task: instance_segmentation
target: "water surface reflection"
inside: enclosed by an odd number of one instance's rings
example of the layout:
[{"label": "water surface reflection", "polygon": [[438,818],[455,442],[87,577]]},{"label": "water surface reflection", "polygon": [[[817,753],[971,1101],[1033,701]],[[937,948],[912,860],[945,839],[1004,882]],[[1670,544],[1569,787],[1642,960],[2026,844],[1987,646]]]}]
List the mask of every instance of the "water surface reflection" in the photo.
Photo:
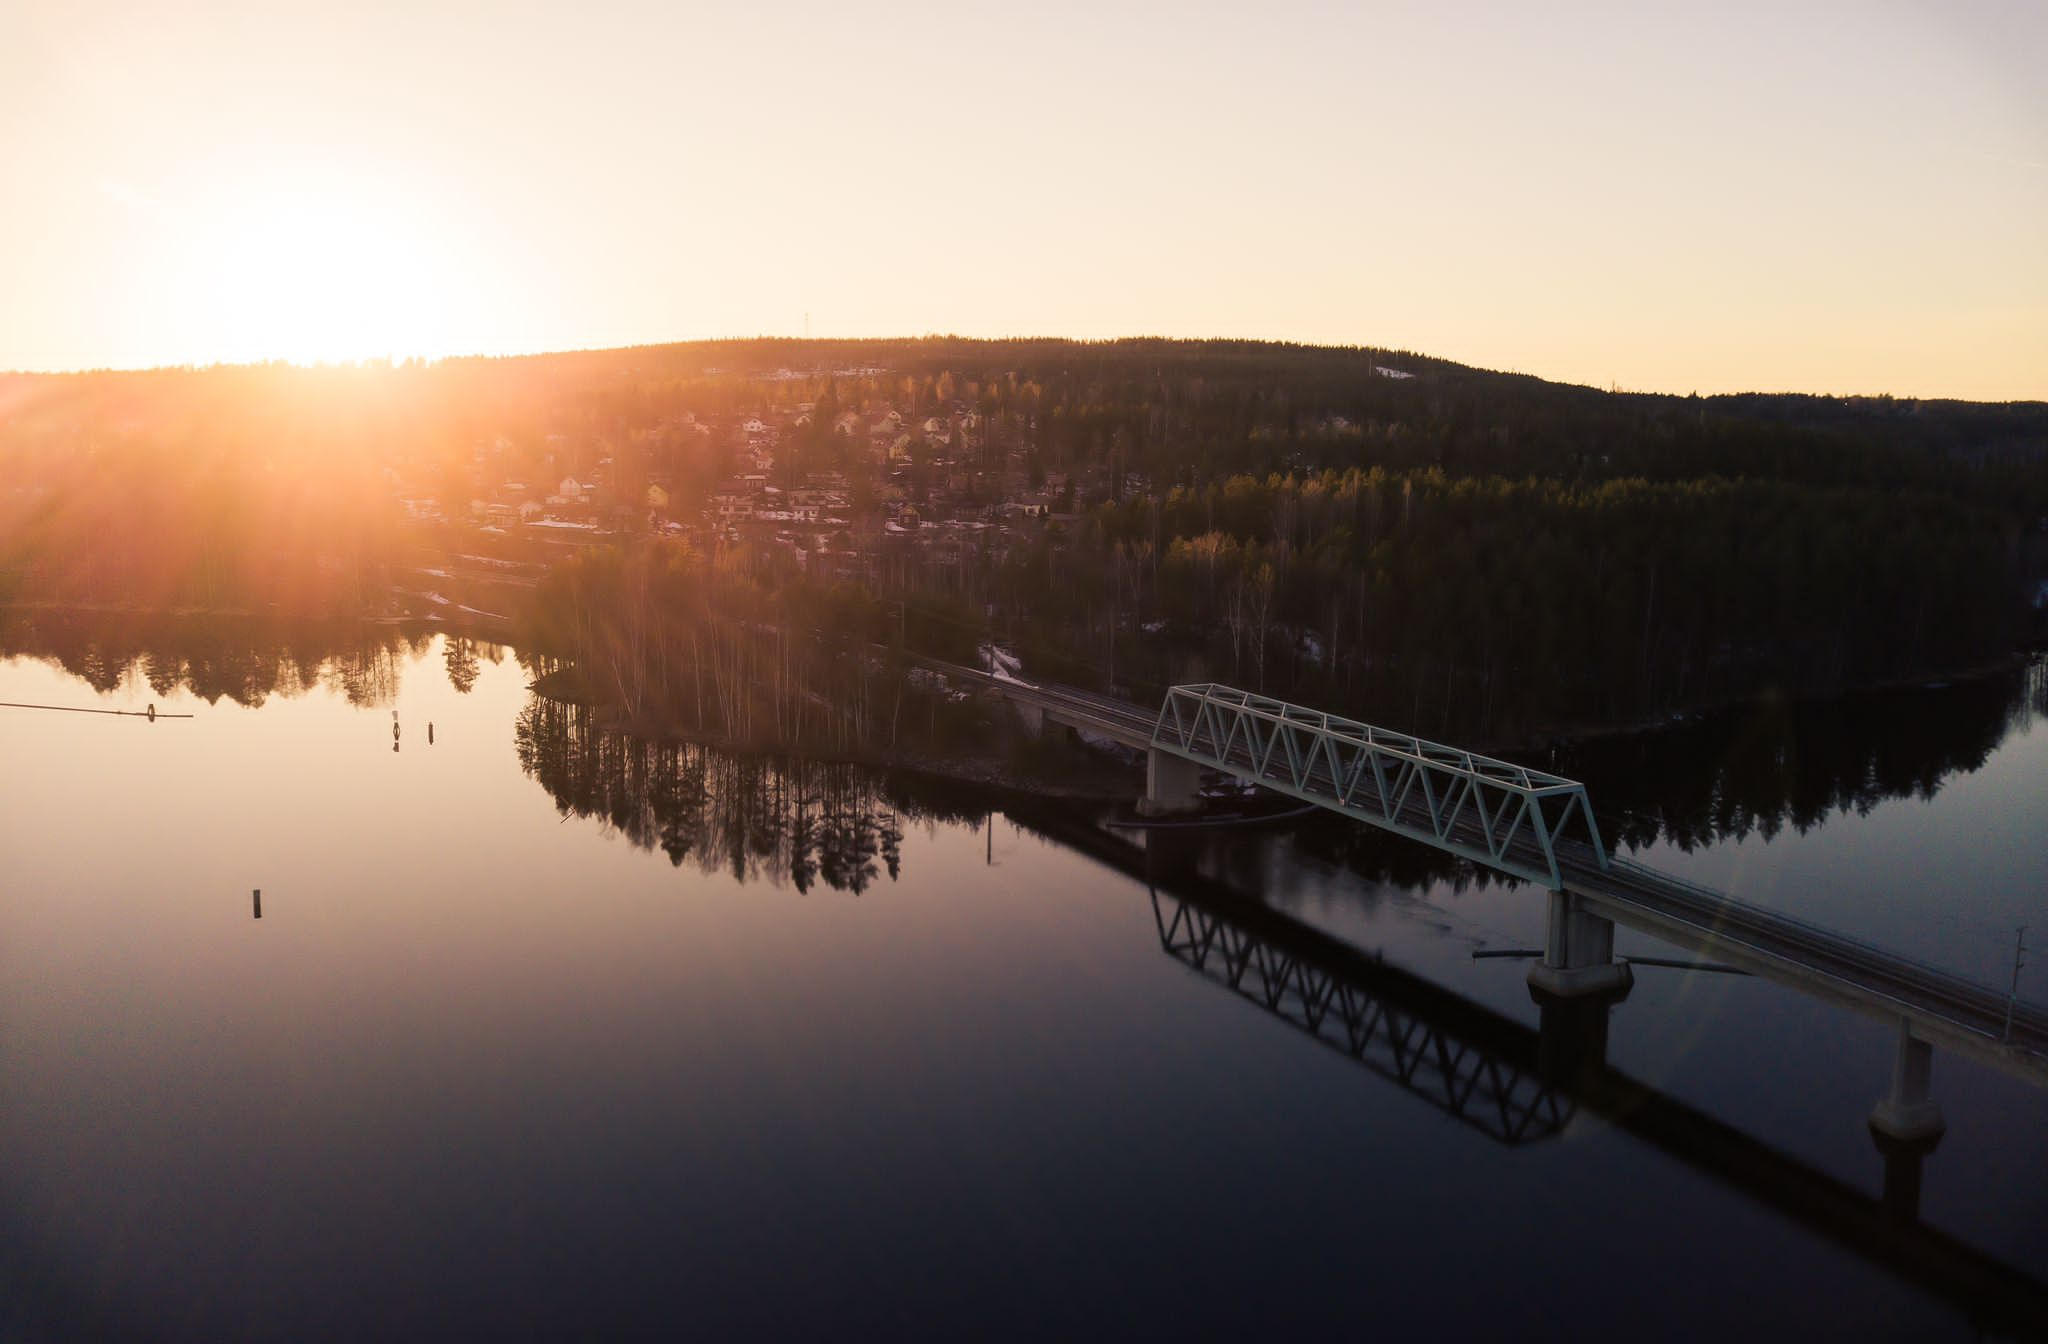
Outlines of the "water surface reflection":
[{"label": "water surface reflection", "polygon": [[[1597,1303],[1598,1320],[1654,1323],[1660,1337],[1803,1333],[1965,1338],[2048,1276],[2048,1106],[1995,1073],[1944,1061],[1936,1071],[1952,1128],[1933,1157],[1876,1152],[1864,1125],[1890,1049],[1888,1034],[1762,981],[1646,971],[1625,1004],[1576,1018],[1531,1001],[1518,964],[1470,957],[1474,945],[1513,945],[1540,928],[1540,900],[1354,831],[1301,827],[1294,835],[1106,835],[1086,813],[840,767],[766,760],[597,732],[584,712],[537,699],[507,652],[403,631],[148,632],[127,642],[38,623],[0,667],[0,698],[138,705],[151,699],[201,713],[190,722],[45,715],[0,718],[0,1338],[367,1338],[851,1334],[1043,1338],[1049,1334],[1584,1336],[1584,1314],[1559,1303]],[[2017,777],[2039,734],[2009,707],[1958,710],[1949,737],[1916,746],[1911,732],[1837,751],[1793,714],[1790,786],[1720,738],[1622,752],[1612,785],[1708,756],[1702,779],[1652,799],[1657,844],[1775,815],[1777,854],[1802,818],[1816,840],[1873,845],[1887,809],[1968,807],[1944,825],[2004,814],[1972,788]],[[865,899],[792,900],[795,890],[864,891]]]}]

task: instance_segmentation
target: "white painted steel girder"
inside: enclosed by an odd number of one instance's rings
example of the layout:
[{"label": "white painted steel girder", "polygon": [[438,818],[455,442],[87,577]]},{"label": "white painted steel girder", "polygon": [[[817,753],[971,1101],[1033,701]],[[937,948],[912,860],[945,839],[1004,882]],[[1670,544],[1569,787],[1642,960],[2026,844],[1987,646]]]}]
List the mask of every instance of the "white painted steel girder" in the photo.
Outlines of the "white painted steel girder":
[{"label": "white painted steel girder", "polygon": [[1601,869],[1608,862],[1585,787],[1577,781],[1212,682],[1170,687],[1156,717],[1150,745],[1558,891],[1563,886],[1556,845],[1576,821]]}]

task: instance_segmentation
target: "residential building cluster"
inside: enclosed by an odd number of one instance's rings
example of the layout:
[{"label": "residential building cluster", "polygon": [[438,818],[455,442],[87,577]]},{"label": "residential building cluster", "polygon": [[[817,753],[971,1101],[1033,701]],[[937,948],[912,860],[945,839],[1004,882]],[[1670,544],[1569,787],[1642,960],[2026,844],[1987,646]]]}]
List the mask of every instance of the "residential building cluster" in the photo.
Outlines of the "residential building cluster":
[{"label": "residential building cluster", "polygon": [[445,484],[394,476],[407,511],[421,523],[450,525],[466,536],[456,549],[524,560],[539,568],[564,549],[653,533],[681,538],[703,554],[757,573],[778,570],[830,581],[966,590],[965,575],[1000,562],[1015,548],[1055,543],[1088,503],[1150,488],[1137,473],[1113,483],[1108,469],[1035,470],[1025,425],[997,425],[962,402],[919,415],[886,404],[852,411],[802,403],[721,417],[685,413],[657,425],[606,435],[551,434],[524,448],[502,438],[474,450],[466,507],[449,508],[462,493]]}]

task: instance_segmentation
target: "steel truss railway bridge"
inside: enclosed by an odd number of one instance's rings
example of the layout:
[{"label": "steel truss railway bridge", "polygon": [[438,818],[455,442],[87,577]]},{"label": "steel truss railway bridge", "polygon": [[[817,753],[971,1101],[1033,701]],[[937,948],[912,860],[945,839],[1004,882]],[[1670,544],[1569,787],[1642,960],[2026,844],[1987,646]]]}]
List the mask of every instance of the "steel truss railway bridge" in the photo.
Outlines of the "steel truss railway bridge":
[{"label": "steel truss railway bridge", "polygon": [[1933,1139],[1945,1126],[1931,1089],[1932,1050],[1936,1044],[2039,1086],[2048,1086],[2048,1011],[1867,943],[1736,899],[1607,853],[1584,784],[1552,774],[1219,684],[1170,687],[1157,710],[1069,687],[998,676],[925,659],[926,668],[991,692],[1011,704],[1033,732],[1075,731],[1143,753],[1147,771],[1141,810],[1157,815],[1193,808],[1205,771],[1249,782],[1427,845],[1547,891],[1546,945],[1527,973],[1532,988],[1554,999],[1625,997],[1634,972],[1613,950],[1617,924],[1884,1021],[1898,1031],[1892,1086],[1870,1115],[1872,1130],[1902,1143]]}]

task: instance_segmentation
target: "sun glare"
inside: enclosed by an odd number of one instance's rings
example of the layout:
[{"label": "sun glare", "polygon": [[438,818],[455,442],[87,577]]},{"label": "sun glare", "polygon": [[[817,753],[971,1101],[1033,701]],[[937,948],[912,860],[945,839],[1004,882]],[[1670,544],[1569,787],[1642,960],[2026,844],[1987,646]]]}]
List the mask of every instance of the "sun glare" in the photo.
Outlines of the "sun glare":
[{"label": "sun glare", "polygon": [[224,202],[200,222],[190,277],[197,288],[195,313],[206,330],[194,333],[209,357],[238,362],[277,359],[303,363],[446,353],[445,284],[414,212],[347,190],[295,189],[244,196]]}]

